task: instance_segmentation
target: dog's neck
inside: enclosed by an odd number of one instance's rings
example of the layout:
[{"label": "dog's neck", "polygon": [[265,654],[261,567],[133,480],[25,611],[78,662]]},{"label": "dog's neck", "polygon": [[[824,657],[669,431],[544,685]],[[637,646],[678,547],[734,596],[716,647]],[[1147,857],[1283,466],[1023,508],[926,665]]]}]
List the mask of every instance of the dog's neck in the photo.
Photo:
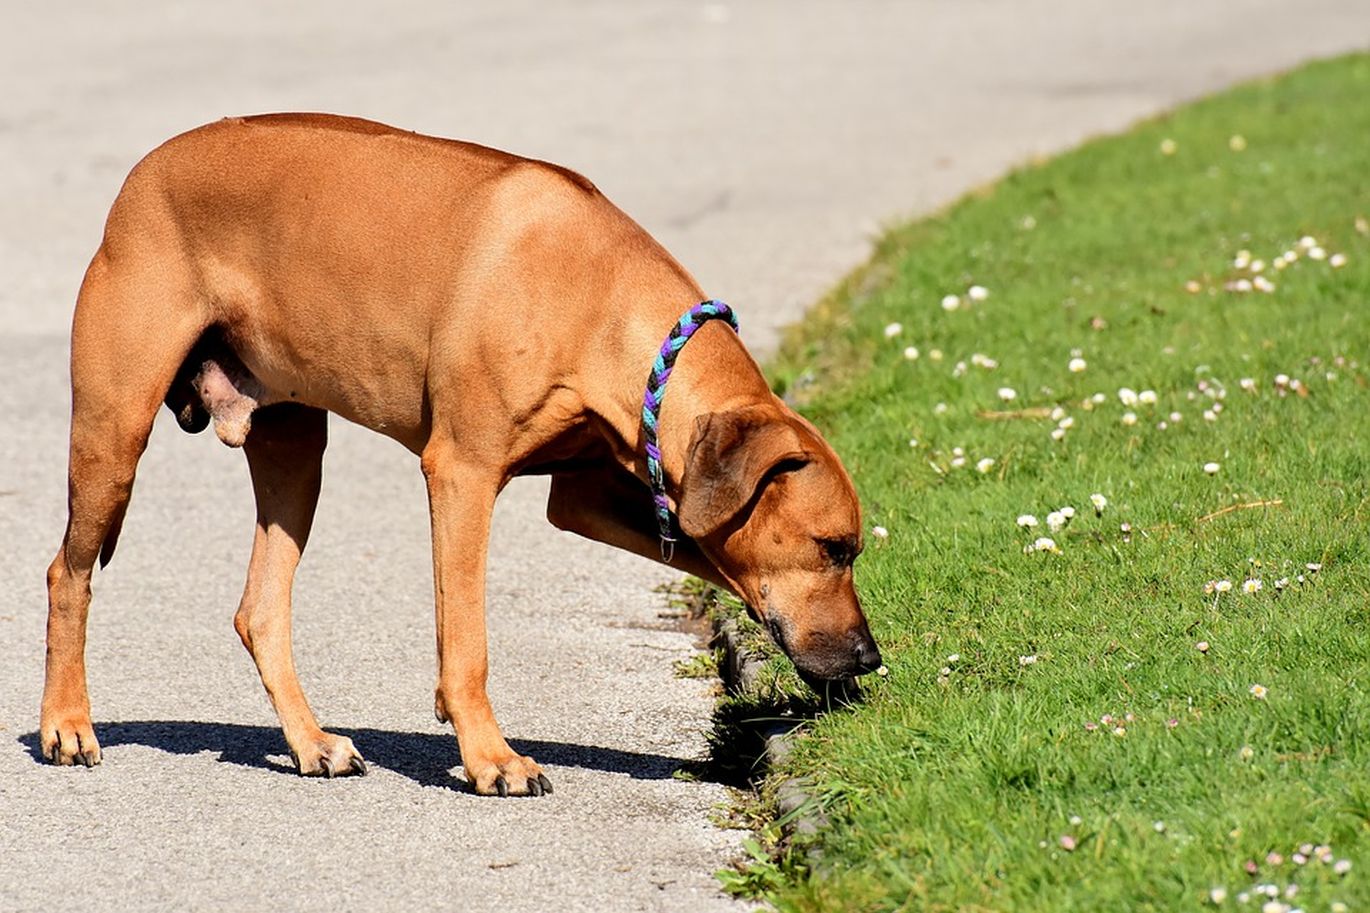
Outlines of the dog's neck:
[{"label": "dog's neck", "polygon": [[[710,413],[722,412],[773,399],[773,395],[756,363],[732,329],[720,320],[703,325],[683,348],[665,390],[659,423],[659,440],[665,485],[672,500],[678,500],[697,419]],[[642,425],[642,399],[651,364],[662,341],[655,334],[656,328],[642,328],[627,350],[633,353],[626,361],[641,372],[629,371],[611,400],[594,409],[613,429],[611,444],[618,462],[646,482],[647,478]]]}]

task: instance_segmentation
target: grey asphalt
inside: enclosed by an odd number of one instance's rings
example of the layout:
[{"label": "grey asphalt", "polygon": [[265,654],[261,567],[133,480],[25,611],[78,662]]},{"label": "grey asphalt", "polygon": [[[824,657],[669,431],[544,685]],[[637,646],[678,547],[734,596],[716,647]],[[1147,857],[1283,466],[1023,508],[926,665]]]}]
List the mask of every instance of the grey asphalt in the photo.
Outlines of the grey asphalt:
[{"label": "grey asphalt", "polygon": [[713,827],[710,812],[729,799],[724,786],[672,777],[683,762],[703,756],[710,708],[709,684],[673,677],[672,661],[691,655],[691,638],[672,629],[656,587],[673,576],[657,566],[554,531],[542,519],[543,483],[513,484],[498,509],[489,573],[493,702],[510,739],[545,765],[558,790],[543,800],[491,801],[463,791],[454,739],[430,717],[434,662],[425,494],[414,459],[392,442],[335,422],[316,530],[297,582],[295,646],[305,688],[325,725],[350,734],[372,765],[368,778],[328,782],[295,778],[251,663],[230,627],[251,541],[252,503],[243,460],[209,436],[187,437],[165,415],[153,435],[115,562],[97,577],[89,644],[90,685],[106,762],[96,770],[48,768],[35,759],[45,594],[42,579],[64,524],[66,330],[78,282],[124,173],[164,137],[220,116],[274,110],[334,110],[495,145],[577,167],[666,244],[712,292],[740,309],[746,339],[763,353],[821,292],[864,257],[881,222],[933,208],[1018,163],[1235,81],[1366,44],[1370,5],[1358,0],[1192,2],[772,0],[724,3],[619,2],[370,4],[339,2],[148,3],[5,4],[0,54],[0,534],[0,912],[81,908],[147,910],[736,910],[710,876],[736,853],[740,834]]}]

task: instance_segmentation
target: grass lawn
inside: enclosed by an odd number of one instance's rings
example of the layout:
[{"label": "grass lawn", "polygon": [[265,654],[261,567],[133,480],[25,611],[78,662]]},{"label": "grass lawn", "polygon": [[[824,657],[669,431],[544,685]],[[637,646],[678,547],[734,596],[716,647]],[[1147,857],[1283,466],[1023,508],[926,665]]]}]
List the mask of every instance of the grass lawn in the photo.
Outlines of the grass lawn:
[{"label": "grass lawn", "polygon": [[[832,824],[816,838],[822,860],[812,867],[803,841],[729,881],[758,889],[782,910],[1176,910],[1220,908],[1260,910],[1276,891],[1285,907],[1317,911],[1370,908],[1370,436],[1370,56],[1352,56],[1240,88],[1010,176],[937,216],[891,231],[873,260],[811,314],[772,366],[773,378],[827,434],[855,477],[866,510],[866,552],[857,565],[859,587],[890,674],[871,681],[866,704],[813,722],[784,770],[809,776]],[[1048,530],[1048,513],[1074,507],[1067,526]],[[1056,547],[1024,551],[1041,536]]]}]

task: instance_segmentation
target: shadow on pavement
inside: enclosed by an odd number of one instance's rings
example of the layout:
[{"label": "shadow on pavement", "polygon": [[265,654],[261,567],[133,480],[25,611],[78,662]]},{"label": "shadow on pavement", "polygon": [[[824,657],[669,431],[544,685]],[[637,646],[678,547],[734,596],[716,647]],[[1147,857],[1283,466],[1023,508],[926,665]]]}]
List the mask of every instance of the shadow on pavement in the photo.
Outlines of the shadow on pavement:
[{"label": "shadow on pavement", "polygon": [[[219,753],[219,761],[294,774],[293,764],[276,760],[289,754],[279,729],[272,727],[190,721],[126,721],[95,726],[103,749],[129,744],[142,745],[175,754]],[[451,733],[433,734],[391,731],[366,728],[327,728],[331,732],[351,738],[368,764],[401,774],[422,785],[471,792],[463,779],[448,773],[461,762],[455,739]],[[510,739],[510,745],[519,753],[533,756],[540,764],[588,769],[629,775],[635,779],[656,780],[671,778],[677,770],[699,766],[690,759],[560,742],[526,739]],[[38,732],[27,733],[18,738],[36,761],[43,762]]]}]

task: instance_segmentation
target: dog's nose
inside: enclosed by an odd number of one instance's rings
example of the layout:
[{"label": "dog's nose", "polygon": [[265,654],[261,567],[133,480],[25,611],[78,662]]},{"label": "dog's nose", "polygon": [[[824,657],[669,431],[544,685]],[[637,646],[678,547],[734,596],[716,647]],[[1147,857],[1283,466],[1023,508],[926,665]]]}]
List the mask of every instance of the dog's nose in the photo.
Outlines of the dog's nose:
[{"label": "dog's nose", "polygon": [[858,644],[855,656],[859,674],[864,674],[877,670],[882,664],[882,658],[879,648],[867,634]]}]

